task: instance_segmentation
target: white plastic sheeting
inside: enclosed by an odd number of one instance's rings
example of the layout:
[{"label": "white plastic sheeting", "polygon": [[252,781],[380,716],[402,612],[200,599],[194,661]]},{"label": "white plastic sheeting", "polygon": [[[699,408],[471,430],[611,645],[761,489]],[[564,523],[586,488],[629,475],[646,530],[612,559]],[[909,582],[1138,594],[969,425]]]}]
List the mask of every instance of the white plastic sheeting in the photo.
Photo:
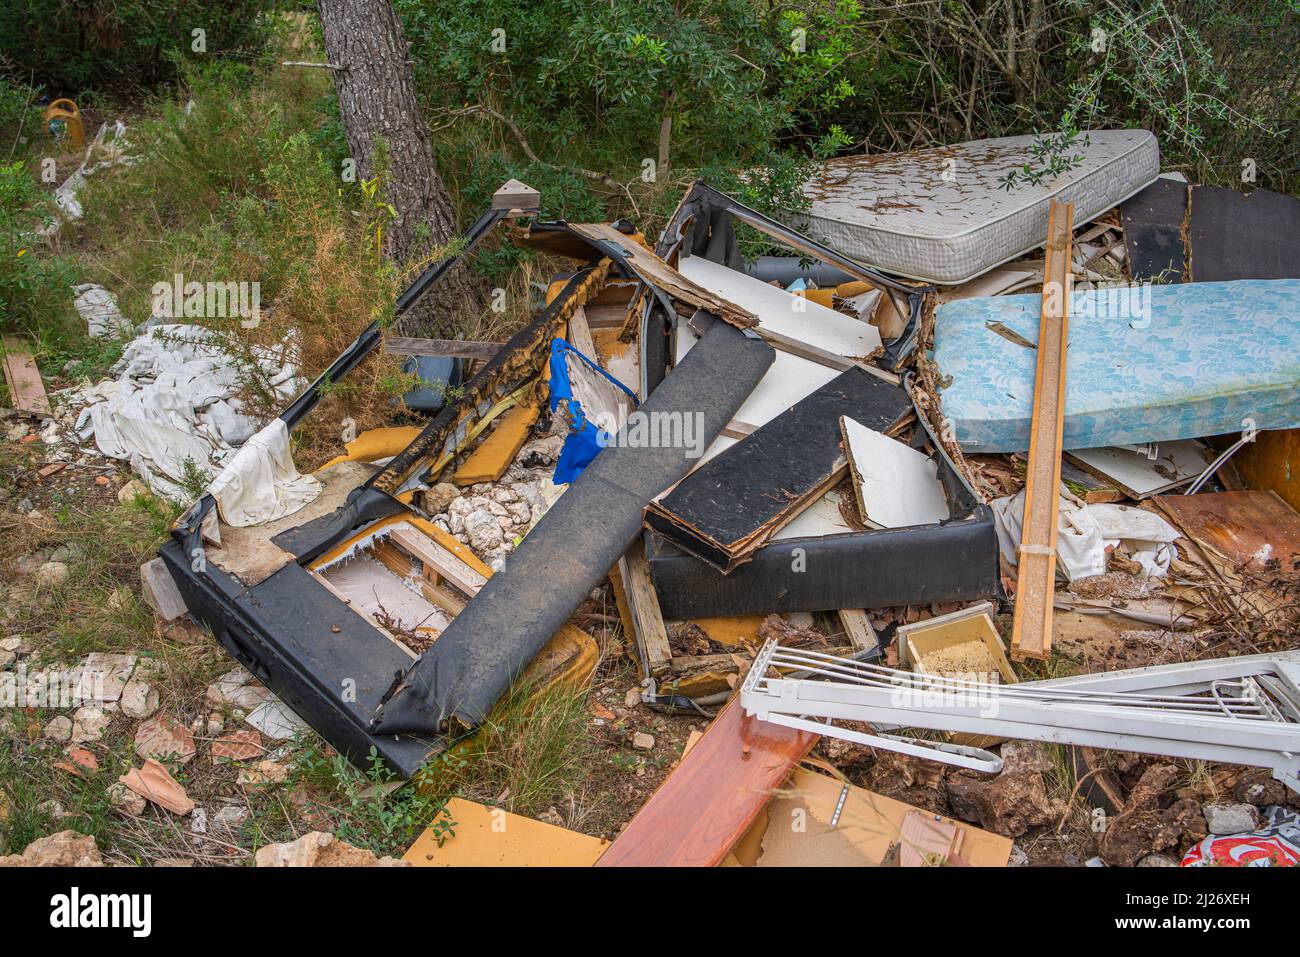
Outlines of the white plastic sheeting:
[{"label": "white plastic sheeting", "polygon": [[[1071,580],[1104,574],[1107,567],[1106,549],[1123,543],[1148,578],[1164,576],[1177,553],[1173,542],[1180,535],[1175,528],[1158,515],[1140,508],[1113,504],[1086,504],[1062,486],[1058,512],[1057,556],[1059,569]],[[1011,566],[1017,565],[1017,553],[1022,534],[1025,491],[991,501],[1001,553]]]},{"label": "white plastic sheeting", "polygon": [[[230,457],[234,448],[248,442],[260,425],[244,413],[239,394],[241,376],[240,361],[223,350],[214,334],[198,325],[165,324],[154,327],[130,342],[112,373],[117,377],[62,394],[72,407],[83,406],[75,427],[81,442],[94,437],[95,444],[104,455],[128,462],[157,494],[178,500],[187,498],[182,483],[196,475],[214,476]],[[258,371],[282,400],[291,398],[302,388],[294,365],[269,352],[257,358]]]}]

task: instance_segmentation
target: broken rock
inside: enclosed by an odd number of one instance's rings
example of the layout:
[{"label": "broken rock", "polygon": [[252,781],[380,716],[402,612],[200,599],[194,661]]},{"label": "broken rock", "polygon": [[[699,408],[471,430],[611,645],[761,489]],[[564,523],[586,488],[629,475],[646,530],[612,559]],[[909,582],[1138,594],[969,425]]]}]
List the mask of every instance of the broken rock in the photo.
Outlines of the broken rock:
[{"label": "broken rock", "polygon": [[1236,804],[1208,804],[1203,806],[1202,810],[1209,833],[1215,835],[1226,835],[1246,833],[1256,830],[1261,822],[1258,810],[1250,804],[1238,803]]},{"label": "broken rock", "polygon": [[159,692],[149,683],[134,677],[123,687],[118,703],[123,713],[129,717],[139,719],[144,719],[149,717],[158,709],[160,702]]},{"label": "broken rock", "polygon": [[1179,776],[1178,768],[1170,764],[1156,764],[1147,769],[1132,790],[1123,812],[1109,820],[1100,845],[1100,856],[1109,866],[1133,866],[1146,855],[1178,847],[1184,840],[1197,841],[1205,837],[1205,823],[1196,800],[1189,798],[1182,798],[1165,807],[1166,796]]},{"label": "broken rock", "polygon": [[32,841],[20,855],[0,856],[0,867],[100,867],[104,865],[94,838],[71,830],[67,830]]},{"label": "broken rock", "polygon": [[111,723],[111,717],[103,708],[88,705],[80,708],[74,713],[70,739],[74,743],[88,743],[100,740]]},{"label": "broken rock", "polygon": [[147,801],[143,797],[128,788],[122,782],[116,782],[106,791],[113,806],[123,813],[132,816],[137,816],[145,811]]},{"label": "broken rock", "polygon": [[258,850],[255,855],[255,864],[259,867],[360,867],[383,866],[410,866],[409,863],[388,857],[379,858],[371,851],[355,847],[325,832],[313,831],[294,841],[268,845]]}]

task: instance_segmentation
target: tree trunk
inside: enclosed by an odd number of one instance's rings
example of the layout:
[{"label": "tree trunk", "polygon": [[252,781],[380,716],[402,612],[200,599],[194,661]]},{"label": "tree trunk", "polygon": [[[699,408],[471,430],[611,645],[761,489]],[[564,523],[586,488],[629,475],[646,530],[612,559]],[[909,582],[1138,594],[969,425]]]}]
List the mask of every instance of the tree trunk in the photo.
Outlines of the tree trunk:
[{"label": "tree trunk", "polygon": [[[396,211],[396,219],[386,224],[386,254],[413,279],[431,253],[458,235],[449,195],[437,169],[430,137],[416,98],[407,42],[391,0],[318,0],[327,60],[333,65],[340,113],[358,176],[367,179],[374,177],[376,140],[382,138],[388,149],[387,171],[380,188]],[[468,269],[460,265],[443,278],[400,323],[402,333],[452,337],[458,330],[456,322],[478,307],[479,295]]]}]

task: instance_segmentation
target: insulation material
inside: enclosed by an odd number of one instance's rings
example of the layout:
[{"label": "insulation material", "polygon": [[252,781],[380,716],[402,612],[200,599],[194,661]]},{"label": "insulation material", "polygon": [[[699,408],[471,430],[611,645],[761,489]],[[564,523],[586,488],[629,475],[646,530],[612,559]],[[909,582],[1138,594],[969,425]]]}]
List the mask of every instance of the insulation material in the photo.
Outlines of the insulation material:
[{"label": "insulation material", "polygon": [[[1174,543],[1180,532],[1158,515],[1135,507],[1113,504],[1086,504],[1061,485],[1058,509],[1057,555],[1059,569],[1071,580],[1104,574],[1107,568],[1106,550],[1123,542],[1148,577],[1164,576],[1177,552]],[[1024,490],[1015,495],[996,499],[990,503],[994,514],[1001,554],[1011,566],[1015,566],[1021,538],[1024,506]]]},{"label": "insulation material", "polygon": [[494,482],[501,478],[529,436],[531,428],[538,420],[540,412],[537,403],[526,403],[514,407],[496,426],[492,432],[465,460],[453,475],[453,482],[460,487],[485,482]]},{"label": "insulation material", "polygon": [[404,855],[403,860],[416,867],[580,867],[593,865],[609,844],[601,839],[453,796],[447,803],[443,818],[455,826],[449,833],[433,827],[426,829]]},{"label": "insulation material", "polygon": [[841,416],[840,423],[862,519],[875,527],[896,528],[937,523],[949,519],[949,507],[941,485],[938,480],[936,463],[929,457],[898,441],[866,427],[848,417]]},{"label": "insulation material", "polygon": [[214,474],[235,448],[253,437],[259,424],[245,414],[239,395],[242,375],[259,375],[279,397],[288,400],[302,388],[295,366],[281,355],[265,352],[256,357],[256,368],[242,368],[239,360],[224,351],[214,334],[198,325],[166,324],[154,327],[129,343],[113,371],[117,378],[60,394],[68,405],[82,408],[75,427],[81,442],[92,438],[103,455],[128,462],[156,493],[177,500],[189,497],[181,485],[195,474]]},{"label": "insulation material", "polygon": [[221,519],[225,524],[236,527],[247,527],[274,521],[295,512],[315,499],[324,487],[317,478],[299,474],[294,464],[289,445],[289,431],[282,419],[274,419],[236,451],[206,490],[216,500]]}]

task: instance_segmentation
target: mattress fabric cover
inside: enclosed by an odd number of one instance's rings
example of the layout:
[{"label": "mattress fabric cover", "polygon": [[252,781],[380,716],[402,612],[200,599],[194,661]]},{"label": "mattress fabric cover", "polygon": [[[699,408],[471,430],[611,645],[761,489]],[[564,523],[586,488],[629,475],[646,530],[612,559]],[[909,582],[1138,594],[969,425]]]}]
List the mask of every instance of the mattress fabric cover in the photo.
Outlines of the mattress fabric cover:
[{"label": "mattress fabric cover", "polygon": [[1159,151],[1155,136],[1147,130],[1087,130],[1066,154],[1081,156],[1081,164],[1038,184],[1020,182],[1008,190],[1000,181],[1010,173],[1035,162],[1031,149],[1037,138],[1031,135],[988,139],[907,153],[846,156],[827,161],[803,188],[812,205],[806,212],[787,214],[789,224],[838,252],[883,271],[936,284],[963,283],[1044,243],[1050,199],[1075,203],[1074,220],[1076,227],[1103,213],[1155,180],[1159,172]]},{"label": "mattress fabric cover", "polygon": [[[1300,280],[1250,280],[1149,286],[1149,313],[1129,307],[1130,317],[1116,315],[1114,290],[1075,291],[1071,299],[1068,325],[1063,448],[1072,449],[1175,440],[1245,431],[1300,428]],[[937,308],[933,355],[940,374],[942,412],[962,449],[974,452],[1017,452],[1029,447],[1037,353],[989,328],[998,322],[1032,343],[1038,341],[1041,293],[954,301]]]}]

